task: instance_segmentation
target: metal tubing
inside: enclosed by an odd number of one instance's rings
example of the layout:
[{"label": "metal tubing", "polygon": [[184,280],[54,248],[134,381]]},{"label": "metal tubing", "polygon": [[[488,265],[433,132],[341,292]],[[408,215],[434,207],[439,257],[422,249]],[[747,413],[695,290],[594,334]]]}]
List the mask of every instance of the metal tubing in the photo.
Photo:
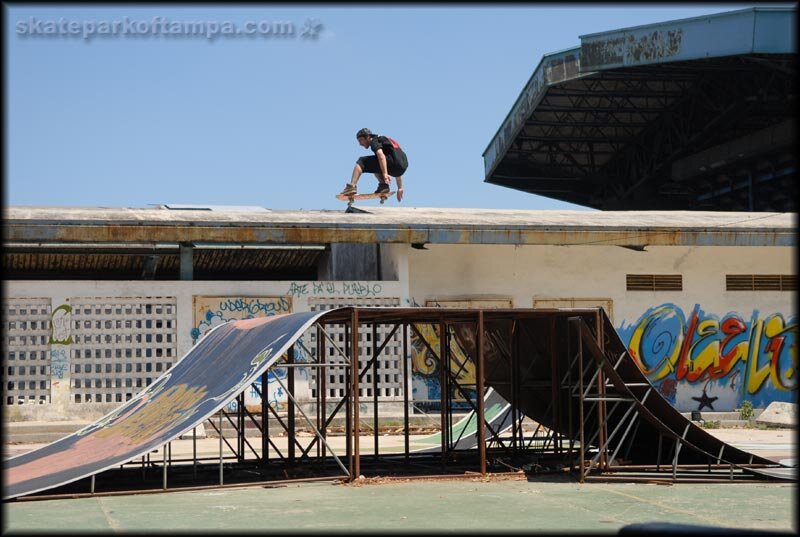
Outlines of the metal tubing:
[{"label": "metal tubing", "polygon": [[261,431],[261,452],[262,466],[266,467],[269,458],[268,427],[268,423],[269,419],[267,409],[268,401],[267,397],[268,385],[268,373],[265,371],[261,376],[261,420],[262,424]]},{"label": "metal tubing", "polygon": [[516,320],[511,322],[509,338],[510,357],[509,380],[511,392],[511,406],[512,438],[511,445],[512,451],[516,452],[518,448],[518,421],[519,393],[516,373],[517,373],[519,340]]},{"label": "metal tubing", "polygon": [[636,436],[638,432],[639,427],[643,421],[637,419],[636,425],[633,431],[630,436],[630,441],[629,441],[624,453],[623,458],[627,459],[630,453],[630,451],[634,444]]},{"label": "metal tubing", "polygon": [[[345,437],[348,466],[351,481],[358,477],[354,475],[353,438],[352,416],[353,408],[352,402],[353,400],[353,392],[352,388],[354,367],[349,357],[345,357],[345,378],[348,388],[345,393],[344,401],[345,407],[345,428],[346,432]],[[351,352],[352,341],[351,337],[352,315],[351,322],[344,325],[345,335],[344,333],[345,351]]]},{"label": "metal tubing", "polygon": [[[608,457],[608,440],[606,405],[606,401],[600,400],[598,407],[599,436],[598,443],[606,447],[600,450],[600,467],[603,468],[607,466],[609,462]],[[595,314],[596,338],[599,349],[603,354],[605,348],[602,324],[603,320],[598,310]],[[598,363],[599,374],[597,380],[597,386],[598,392],[601,398],[605,398],[605,376],[602,368],[602,364]]]},{"label": "metal tubing", "polygon": [[223,439],[222,416],[222,409],[220,409],[219,414],[219,432],[218,430],[219,437],[219,479],[220,485],[223,485]]},{"label": "metal tubing", "polygon": [[[326,438],[327,434],[327,379],[326,356],[326,347],[324,342],[320,336],[320,327],[318,324],[318,344],[319,346],[318,361],[322,367],[319,372],[321,379],[321,410],[322,414],[321,429],[322,438]],[[321,455],[323,466],[327,457],[327,448],[323,443]]]},{"label": "metal tubing", "polygon": [[245,451],[244,447],[245,441],[244,403],[245,398],[244,395],[244,391],[238,395],[237,404],[238,442],[238,446],[237,444],[239,462],[243,462],[245,458]]},{"label": "metal tubing", "polygon": [[378,364],[377,333],[377,324],[372,322],[372,370],[373,414],[374,452],[374,457],[376,461],[379,453],[379,428],[378,405]]},{"label": "metal tubing", "polygon": [[276,364],[270,367],[276,369],[280,368],[284,368],[288,370],[294,368],[311,368],[322,367],[321,364],[314,363],[300,362],[301,363],[287,364]]},{"label": "metal tubing", "polygon": [[[288,401],[287,408],[288,440],[288,458],[289,464],[295,464],[295,459],[296,426],[295,419],[295,410],[296,404],[293,396],[295,389],[295,372],[294,368],[289,368],[287,372],[287,380],[288,388],[286,388]],[[294,344],[287,350],[287,364],[291,365],[295,363],[294,358]]]},{"label": "metal tubing", "polygon": [[[347,355],[347,351],[342,351],[330,335],[322,327],[321,330],[326,339],[330,342],[332,346],[339,354],[345,361],[346,365],[350,363],[349,357]],[[347,335],[348,330],[348,326],[349,325],[345,324],[345,335]],[[347,348],[347,338],[345,338],[346,346]]]},{"label": "metal tubing", "polygon": [[[568,432],[569,438],[570,440],[568,446],[568,459],[570,462],[570,472],[574,471],[574,458],[573,453],[574,443],[573,420],[573,415],[572,378],[572,363],[569,363],[567,369],[567,396]],[[566,327],[566,336],[565,340],[566,348],[566,354],[568,361],[571,354],[571,340],[569,336],[569,325],[567,322]]]},{"label": "metal tubing", "polygon": [[657,469],[660,469],[661,457],[662,448],[663,434],[659,431],[659,436],[657,452],[656,465]]},{"label": "metal tubing", "polygon": [[406,464],[409,460],[409,443],[410,441],[409,436],[410,432],[409,427],[409,405],[408,382],[408,328],[406,323],[403,323],[403,380],[404,414],[404,453]]},{"label": "metal tubing", "polygon": [[[174,487],[166,492],[181,492],[211,490],[222,488],[242,488],[261,487],[292,483],[329,481],[340,482],[342,478],[325,476],[323,477],[303,478],[284,480],[251,482],[243,483],[233,483],[226,485],[214,485],[182,487]],[[39,501],[59,499],[73,499],[89,497],[93,495],[89,493],[68,493],[70,494],[46,495],[39,495],[15,498],[14,501]],[[113,491],[93,494],[99,497],[126,496],[149,494],[162,494],[165,492],[161,489],[148,489],[150,490],[120,491]]]},{"label": "metal tubing", "polygon": [[682,445],[680,438],[676,438],[676,443],[673,460],[672,465],[672,476],[673,482],[676,478],[677,466],[677,462],[680,449]]},{"label": "metal tubing", "polygon": [[[317,370],[315,373],[315,389],[316,395],[315,400],[316,422],[316,428],[318,431],[321,427],[321,417],[320,402],[322,395],[321,390],[324,370]],[[321,348],[319,337],[316,338],[316,355],[319,362],[320,352],[320,346]],[[321,459],[321,454],[322,446],[320,442],[317,442],[317,459]],[[318,363],[316,365],[322,365]]]},{"label": "metal tubing", "polygon": [[162,489],[165,490],[167,489],[167,445],[162,445],[162,458],[163,472]]},{"label": "metal tubing", "polygon": [[[296,404],[296,407],[308,424],[314,431],[318,438],[325,444],[326,448],[330,451],[334,458],[334,459],[347,476],[349,474],[348,469],[343,464],[330,446],[322,436],[311,420],[303,410],[301,405]],[[276,377],[277,382],[287,391],[287,396],[290,400],[294,400],[293,394],[284,386],[280,378]]]},{"label": "metal tubing", "polygon": [[[610,465],[615,459],[617,454],[624,443],[631,428],[634,424],[638,422],[639,412],[637,411],[631,419],[622,436],[620,439],[616,448],[613,452],[610,458]],[[609,466],[605,467],[608,468]]]},{"label": "metal tubing", "polygon": [[193,457],[193,476],[196,480],[197,474],[196,475],[197,468],[197,459],[196,426],[192,430]]},{"label": "metal tubing", "polygon": [[[345,384],[347,385],[346,394],[337,404],[332,413],[325,421],[324,426],[326,428],[338,412],[342,405],[347,403],[346,410],[346,415],[350,411],[351,383],[350,368],[348,365],[345,369],[346,380]],[[399,326],[397,324],[378,349],[376,355],[379,356],[388,344]],[[301,461],[306,458],[311,449],[316,445],[318,446],[318,439],[315,437],[304,450],[301,446],[302,455],[300,458]],[[363,371],[358,371],[359,381],[364,377],[376,359],[374,356],[365,367]],[[345,324],[345,343],[348,349],[350,344],[349,328],[349,324]],[[346,418],[346,428],[348,432],[346,439],[348,446],[351,439],[349,432],[351,428],[349,418]],[[348,463],[352,468],[352,458],[348,454]],[[325,412],[327,415],[327,402],[325,405]],[[350,364],[350,360],[346,360],[346,364]]]},{"label": "metal tubing", "polygon": [[688,430],[692,423],[687,423],[683,433],[680,438],[676,438],[676,445],[675,454],[673,460],[673,479],[675,479],[676,475],[677,468],[677,464],[679,453],[683,444],[681,440],[685,439],[686,434]]},{"label": "metal tubing", "polygon": [[453,416],[452,412],[454,391],[451,386],[451,383],[458,389],[462,388],[452,373],[452,368],[453,358],[450,345],[451,345],[450,325],[445,324],[444,338],[445,346],[445,368],[447,384],[447,439],[448,451],[456,446],[452,438],[453,426]]},{"label": "metal tubing", "polygon": [[585,469],[584,465],[585,453],[585,428],[584,424],[583,379],[584,375],[583,366],[583,360],[582,339],[580,336],[581,325],[578,323],[583,322],[578,318],[570,318],[571,324],[576,325],[578,333],[577,342],[577,346],[579,374],[579,421],[580,425],[579,436],[580,440],[579,457],[579,464],[580,470],[579,483],[585,483]]},{"label": "metal tubing", "polygon": [[485,476],[487,471],[485,421],[484,396],[484,320],[483,311],[479,309],[478,316],[476,344],[477,342],[477,369],[476,373],[478,406],[477,421],[478,444],[480,461],[480,471],[482,476]]},{"label": "metal tubing", "polygon": [[358,310],[354,308],[352,312],[352,329],[351,362],[353,389],[352,388],[353,406],[353,474],[350,479],[358,479],[360,476],[360,437],[359,408],[360,401],[359,386],[360,367],[359,358],[359,327]]},{"label": "metal tubing", "polygon": [[[624,432],[619,440],[617,447],[611,455],[611,459],[609,463],[613,462],[617,455],[617,454],[627,438],[633,424],[636,423],[638,428],[639,411],[637,410]],[[642,399],[642,404],[643,406],[653,389],[653,388],[649,388],[646,393]],[[632,404],[630,408],[635,408]],[[615,434],[611,432],[612,436]],[[624,416],[622,419],[625,420]],[[631,444],[633,441],[631,439]],[[605,467],[608,468],[608,465]]]},{"label": "metal tubing", "polygon": [[[731,467],[731,463],[719,464],[715,464],[680,464],[676,466],[680,470],[699,470],[704,469],[725,470]],[[616,465],[610,465],[609,470],[625,471],[626,470],[654,470],[658,471],[658,467],[656,465],[648,464],[633,464],[629,465],[623,464],[618,464]],[[743,469],[748,468],[757,469],[774,467],[774,465],[766,464],[736,465]]]},{"label": "metal tubing", "polygon": [[[556,332],[555,317],[549,320],[549,347],[551,362],[551,396],[554,404],[553,413],[553,421],[555,425],[554,430],[563,430],[561,423],[561,409],[560,392],[558,382],[558,365],[556,343]],[[556,453],[561,453],[561,440],[564,435],[558,435],[558,439],[554,446]]]},{"label": "metal tubing", "polygon": [[448,430],[447,423],[447,411],[446,404],[447,394],[446,371],[445,360],[446,362],[445,335],[445,325],[444,320],[440,317],[439,324],[439,360],[440,376],[439,380],[440,384],[440,424],[441,450],[442,464],[445,464],[448,443],[447,434]]},{"label": "metal tubing", "polygon": [[[585,480],[595,482],[617,482],[640,483],[656,483],[671,484],[677,481],[669,478],[646,477],[624,476],[612,476],[604,475],[602,476],[588,476]],[[695,483],[730,483],[731,480],[707,478],[688,478],[684,477],[681,481]]]}]

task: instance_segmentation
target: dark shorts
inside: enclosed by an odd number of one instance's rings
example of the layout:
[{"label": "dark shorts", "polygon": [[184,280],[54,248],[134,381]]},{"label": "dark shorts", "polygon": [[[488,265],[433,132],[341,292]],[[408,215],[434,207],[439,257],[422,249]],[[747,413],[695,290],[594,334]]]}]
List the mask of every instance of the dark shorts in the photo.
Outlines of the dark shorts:
[{"label": "dark shorts", "polygon": [[[394,177],[402,176],[408,168],[407,160],[403,154],[399,159],[403,162],[399,162],[389,153],[385,153],[387,164],[387,170],[389,174]],[[357,163],[364,173],[381,173],[380,166],[377,156],[374,155],[370,156],[365,156],[358,159]]]}]

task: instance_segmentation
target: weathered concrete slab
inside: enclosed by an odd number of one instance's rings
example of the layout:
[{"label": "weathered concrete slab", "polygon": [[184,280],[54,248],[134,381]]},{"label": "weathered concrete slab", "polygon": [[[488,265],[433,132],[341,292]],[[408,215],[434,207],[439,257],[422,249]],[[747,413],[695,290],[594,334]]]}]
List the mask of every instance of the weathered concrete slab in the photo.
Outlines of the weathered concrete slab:
[{"label": "weathered concrete slab", "polygon": [[756,420],[756,423],[763,425],[786,427],[797,427],[797,404],[793,403],[779,402],[772,402]]},{"label": "weathered concrete slab", "polygon": [[9,247],[34,243],[53,244],[77,243],[83,247],[90,242],[112,245],[195,242],[208,243],[321,245],[331,243],[534,244],[577,245],[581,244],[632,245],[796,246],[796,214],[699,211],[567,211],[370,207],[370,215],[328,211],[290,211],[252,212],[108,208],[7,207],[3,209],[4,239]]}]

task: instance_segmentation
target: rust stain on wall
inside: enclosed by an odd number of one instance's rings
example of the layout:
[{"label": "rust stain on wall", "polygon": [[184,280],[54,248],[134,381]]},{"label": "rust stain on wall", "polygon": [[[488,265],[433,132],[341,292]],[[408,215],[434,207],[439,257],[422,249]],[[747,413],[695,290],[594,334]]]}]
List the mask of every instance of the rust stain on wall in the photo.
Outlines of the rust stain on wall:
[{"label": "rust stain on wall", "polygon": [[680,29],[665,31],[655,31],[637,38],[632,35],[628,35],[626,46],[626,53],[629,63],[631,59],[636,62],[648,61],[668,58],[674,56],[680,52],[683,31]]},{"label": "rust stain on wall", "polygon": [[567,80],[577,75],[579,70],[580,57],[573,54],[568,55],[550,60],[545,67],[545,78],[548,84],[553,84]]},{"label": "rust stain on wall", "polygon": [[602,65],[621,64],[624,60],[624,37],[620,37],[611,39],[589,43],[582,45],[581,49],[584,65],[588,67]]},{"label": "rust stain on wall", "polygon": [[681,50],[683,30],[679,28],[670,30],[656,30],[637,36],[633,34],[629,34],[582,44],[581,51],[585,70],[601,66],[627,65],[669,58],[678,54]]}]

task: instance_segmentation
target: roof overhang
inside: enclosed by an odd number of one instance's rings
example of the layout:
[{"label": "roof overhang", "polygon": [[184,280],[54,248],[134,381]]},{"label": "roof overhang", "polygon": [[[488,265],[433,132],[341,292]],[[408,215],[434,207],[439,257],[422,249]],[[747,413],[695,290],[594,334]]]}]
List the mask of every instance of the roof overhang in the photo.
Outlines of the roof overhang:
[{"label": "roof overhang", "polygon": [[234,213],[199,211],[162,211],[150,209],[111,209],[10,207],[4,210],[4,243],[46,244],[133,243],[137,244],[234,245],[289,245],[293,248],[341,243],[565,245],[681,245],[730,246],[796,246],[796,213],[735,213],[684,211],[544,211],[477,209],[375,208],[368,215],[328,211],[274,211],[266,213]]},{"label": "roof overhang", "polygon": [[[689,195],[695,204],[704,194],[753,187],[737,178],[747,173],[737,168],[723,170],[731,177],[723,182],[710,172],[696,185],[670,181],[670,166],[676,160],[725,144],[744,144],[748,138],[768,136],[766,131],[794,116],[795,96],[796,8],[755,8],[580,36],[581,46],[545,55],[483,153],[486,182],[596,208],[652,209],[685,208],[748,210],[732,202],[728,205],[682,205]],[[770,194],[780,197],[773,210],[795,210],[789,202],[796,166],[793,136],[751,158],[738,161],[757,182],[775,179]],[[647,195],[663,205],[648,206],[646,201],[611,206],[602,200],[615,199],[629,200],[640,193],[643,182],[664,182]],[[750,86],[762,82],[771,89],[764,95]],[[759,171],[767,159],[771,168],[767,174]],[[718,95],[729,96],[730,102],[717,102]],[[700,94],[696,101],[689,103],[686,96]],[[665,147],[663,156],[652,150]]]}]

